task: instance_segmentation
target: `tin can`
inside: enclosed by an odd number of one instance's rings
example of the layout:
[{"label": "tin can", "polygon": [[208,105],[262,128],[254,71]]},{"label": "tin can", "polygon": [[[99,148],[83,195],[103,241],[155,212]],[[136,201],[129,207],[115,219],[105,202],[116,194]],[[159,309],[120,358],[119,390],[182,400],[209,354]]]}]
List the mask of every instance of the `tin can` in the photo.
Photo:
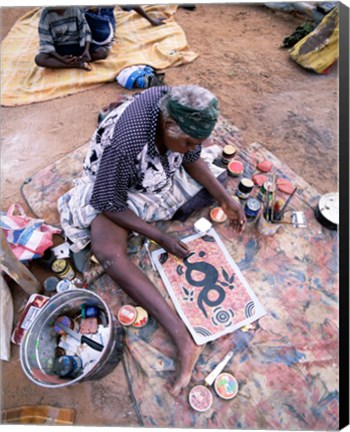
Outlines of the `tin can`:
[{"label": "tin can", "polygon": [[238,383],[235,377],[229,373],[223,372],[216,379],[214,385],[215,390],[219,397],[220,397],[227,400],[235,397],[238,391]]},{"label": "tin can", "polygon": [[49,292],[50,293],[55,292],[58,284],[59,283],[59,279],[57,277],[53,276],[52,276],[45,279],[44,284],[45,291]]},{"label": "tin can", "polygon": [[213,397],[211,392],[208,388],[203,385],[197,385],[192,388],[189,394],[189,402],[192,408],[197,411],[202,412],[204,412],[208,410],[211,406],[213,401]]},{"label": "tin can", "polygon": [[71,280],[75,278],[75,273],[73,269],[69,263],[64,259],[59,259],[54,261],[51,268],[53,272],[57,274],[60,278],[65,279]]},{"label": "tin can", "polygon": [[243,178],[240,182],[237,189],[236,194],[240,199],[246,199],[250,196],[249,195],[253,189],[254,185],[254,183],[251,179],[247,178]]},{"label": "tin can", "polygon": [[140,328],[145,327],[148,321],[148,314],[146,310],[139,306],[137,306],[135,307],[137,314],[136,318],[132,325],[133,327]]},{"label": "tin can", "polygon": [[73,285],[72,284],[68,279],[62,279],[57,285],[56,289],[58,293],[61,293],[66,291],[72,288]]},{"label": "tin can", "polygon": [[241,162],[237,160],[232,160],[234,161],[229,162],[227,169],[228,171],[228,175],[232,177],[238,177],[243,173],[244,169],[242,162]]},{"label": "tin can", "polygon": [[279,229],[281,225],[277,223],[272,223],[267,220],[266,219],[263,214],[261,214],[258,223],[258,232],[266,236],[272,235],[276,234]]},{"label": "tin can", "polygon": [[268,190],[268,200],[269,204],[272,200],[273,198],[274,188],[274,184],[273,186],[272,182],[266,181],[262,186],[259,192],[257,197],[260,201],[265,202],[266,202],[266,196]]},{"label": "tin can", "polygon": [[76,377],[81,373],[82,369],[82,362],[80,358],[76,355],[72,356],[68,355],[64,355],[56,358],[54,362],[54,368],[57,375],[63,378],[72,377]]},{"label": "tin can", "polygon": [[137,312],[134,306],[130,305],[124,305],[119,309],[118,314],[118,319],[121,324],[125,326],[129,326],[133,324],[135,321],[137,316]]},{"label": "tin can", "polygon": [[231,161],[234,156],[236,152],[236,148],[234,146],[230,145],[225,145],[222,152],[222,163],[226,165]]},{"label": "tin can", "polygon": [[248,198],[244,208],[247,218],[251,219],[255,218],[258,214],[261,207],[261,205],[258,199],[254,198]]}]

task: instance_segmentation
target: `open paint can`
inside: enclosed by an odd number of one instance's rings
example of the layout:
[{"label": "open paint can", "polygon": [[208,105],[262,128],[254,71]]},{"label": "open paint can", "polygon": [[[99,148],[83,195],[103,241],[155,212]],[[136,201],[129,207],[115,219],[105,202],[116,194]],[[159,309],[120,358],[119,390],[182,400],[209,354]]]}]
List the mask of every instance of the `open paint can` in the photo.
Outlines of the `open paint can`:
[{"label": "open paint can", "polygon": [[210,212],[210,219],[214,222],[218,223],[222,223],[226,221],[227,220],[227,216],[225,212],[223,211],[221,207],[214,207]]},{"label": "open paint can", "polygon": [[228,172],[228,175],[232,177],[237,177],[241,175],[243,173],[244,169],[243,163],[237,160],[234,160],[229,163],[227,168]]},{"label": "open paint can", "polygon": [[337,192],[335,193],[327,193],[321,197],[315,210],[315,215],[317,220],[325,227],[331,230],[337,230],[339,223],[339,193]]},{"label": "open paint can", "polygon": [[226,145],[223,149],[222,156],[222,162],[227,165],[233,158],[236,152],[236,148],[234,146],[230,145]]},{"label": "open paint can", "polygon": [[238,391],[238,383],[235,377],[229,373],[225,372],[222,372],[216,379],[214,385],[215,390],[219,397],[220,397],[227,400],[231,399],[235,397]]},{"label": "open paint can", "polygon": [[237,189],[236,194],[240,199],[246,199],[250,196],[249,195],[253,189],[254,185],[254,183],[251,179],[247,178],[243,178],[240,182]]},{"label": "open paint can", "polygon": [[203,385],[198,385],[194,387],[190,390],[189,397],[189,402],[192,408],[197,411],[202,412],[204,412],[208,410],[211,406],[213,401],[213,397],[211,392],[208,388]]}]

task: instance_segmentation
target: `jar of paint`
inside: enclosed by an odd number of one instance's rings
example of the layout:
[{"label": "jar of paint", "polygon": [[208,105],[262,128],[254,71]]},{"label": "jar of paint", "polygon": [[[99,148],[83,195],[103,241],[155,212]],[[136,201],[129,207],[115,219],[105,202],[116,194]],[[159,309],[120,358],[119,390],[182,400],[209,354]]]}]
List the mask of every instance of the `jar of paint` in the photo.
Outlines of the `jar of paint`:
[{"label": "jar of paint", "polygon": [[63,355],[56,358],[54,362],[54,368],[57,375],[63,378],[73,377],[77,377],[81,373],[82,369],[82,360],[76,355],[73,356],[69,355]]},{"label": "jar of paint", "polygon": [[222,372],[216,379],[214,385],[215,390],[219,397],[220,397],[227,400],[231,399],[235,397],[238,391],[238,383],[236,379],[232,374],[226,372]]},{"label": "jar of paint", "polygon": [[66,259],[59,259],[54,261],[51,268],[54,273],[59,277],[62,279],[66,279],[70,280],[74,279],[75,275],[75,273],[73,269]]},{"label": "jar of paint", "polygon": [[213,401],[213,397],[211,392],[208,388],[203,385],[197,385],[192,388],[189,394],[189,402],[192,408],[197,411],[202,412],[204,412],[208,410],[211,406]]},{"label": "jar of paint", "polygon": [[236,152],[236,148],[234,146],[230,145],[226,145],[223,149],[222,154],[222,163],[226,165],[232,160]]},{"label": "jar of paint", "polygon": [[45,279],[44,284],[44,288],[48,293],[52,293],[56,291],[57,286],[59,282],[59,279],[57,278],[58,277],[52,276]]},{"label": "jar of paint", "polygon": [[229,162],[227,169],[228,171],[228,175],[232,177],[238,177],[243,173],[244,169],[242,162],[241,162],[237,160],[232,160],[234,161]]},{"label": "jar of paint", "polygon": [[[268,200],[269,204],[272,201],[275,188],[272,182],[266,181],[262,186],[258,194],[257,198],[264,203]],[[268,190],[268,199],[266,196]]]},{"label": "jar of paint", "polygon": [[247,178],[243,178],[240,182],[237,189],[236,194],[240,199],[247,199],[252,191],[254,186],[254,182],[251,179]]},{"label": "jar of paint", "polygon": [[248,198],[244,208],[246,217],[251,220],[255,219],[259,212],[261,207],[260,201],[256,198]]},{"label": "jar of paint", "polygon": [[281,225],[277,223],[273,223],[268,221],[263,214],[261,214],[258,221],[258,232],[266,236],[272,235],[276,234],[279,229]]},{"label": "jar of paint", "polygon": [[218,223],[222,223],[226,221],[227,217],[227,216],[224,212],[221,207],[214,207],[210,212],[210,219],[214,222]]}]

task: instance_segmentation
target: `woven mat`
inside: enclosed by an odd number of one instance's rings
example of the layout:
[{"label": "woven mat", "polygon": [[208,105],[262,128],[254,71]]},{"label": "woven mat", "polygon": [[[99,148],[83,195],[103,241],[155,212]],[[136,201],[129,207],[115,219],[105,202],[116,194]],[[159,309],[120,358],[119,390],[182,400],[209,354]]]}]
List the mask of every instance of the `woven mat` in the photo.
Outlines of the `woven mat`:
[{"label": "woven mat", "polygon": [[[141,425],[153,427],[300,430],[334,430],[338,428],[339,397],[338,390],[338,234],[321,226],[315,218],[313,209],[320,198],[318,193],[259,143],[254,143],[247,147],[243,145],[239,132],[229,121],[221,118],[213,134],[214,143],[223,145],[230,143],[237,147],[237,157],[245,164],[244,176],[249,177],[254,173],[257,161],[268,159],[273,163],[277,175],[289,179],[299,189],[289,205],[291,210],[303,211],[307,221],[307,228],[295,228],[291,225],[283,225],[275,235],[267,237],[259,233],[255,222],[249,222],[244,233],[239,235],[233,232],[228,223],[216,225],[215,229],[267,313],[256,322],[207,344],[194,370],[190,385],[175,399],[164,387],[175,378],[175,350],[163,328],[151,317],[147,326],[141,329],[126,328],[124,362],[131,392]],[[225,369],[237,378],[239,386],[238,394],[230,401],[220,399],[212,388],[213,404],[208,411],[201,413],[192,410],[188,402],[189,391],[194,384],[203,384],[205,378],[230,349],[235,354]],[[62,159],[36,175],[25,189],[27,199],[36,210],[54,207],[55,196],[49,195],[60,186],[67,173]],[[115,315],[121,305],[133,302],[104,273],[89,286],[106,300]],[[148,256],[141,247],[141,238],[136,238],[130,249],[130,257],[150,278],[170,305],[174,306],[158,272],[153,271]],[[208,217],[209,209],[205,209],[192,215],[185,223],[175,222],[159,222],[159,228],[180,237],[194,234],[193,223],[201,216]],[[227,188],[233,195],[240,179],[228,177]],[[70,155],[74,170],[75,156]],[[52,173],[46,179],[44,173]],[[280,192],[279,197],[287,198]]]}]

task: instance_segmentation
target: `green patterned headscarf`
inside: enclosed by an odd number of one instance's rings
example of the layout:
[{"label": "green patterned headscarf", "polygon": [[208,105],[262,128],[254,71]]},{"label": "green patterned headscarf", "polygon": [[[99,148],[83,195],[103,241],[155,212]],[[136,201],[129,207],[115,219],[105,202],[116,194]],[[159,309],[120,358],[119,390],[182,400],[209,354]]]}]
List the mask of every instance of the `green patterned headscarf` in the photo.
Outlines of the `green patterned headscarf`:
[{"label": "green patterned headscarf", "polygon": [[189,107],[181,104],[176,101],[169,99],[167,106],[170,115],[176,122],[183,132],[192,137],[198,139],[205,139],[209,137],[216,124],[219,115],[218,102],[217,98],[213,98],[206,109],[200,110]]}]

